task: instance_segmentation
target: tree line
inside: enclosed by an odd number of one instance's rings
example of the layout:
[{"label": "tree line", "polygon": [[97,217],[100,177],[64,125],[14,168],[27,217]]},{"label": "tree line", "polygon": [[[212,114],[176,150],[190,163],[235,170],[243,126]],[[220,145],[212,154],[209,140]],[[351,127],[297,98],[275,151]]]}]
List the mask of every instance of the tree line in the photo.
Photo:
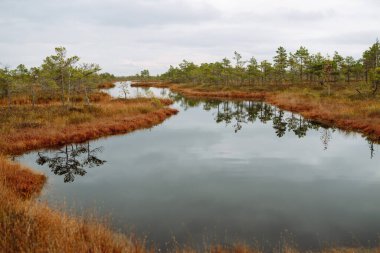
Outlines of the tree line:
[{"label": "tree line", "polygon": [[221,61],[210,63],[203,63],[199,65],[189,61],[183,60],[178,67],[170,66],[169,70],[161,75],[162,80],[179,83],[209,84],[222,85],[291,84],[318,83],[323,85],[327,83],[347,82],[347,83],[363,81],[372,85],[375,93],[380,82],[380,44],[378,40],[365,51],[360,59],[355,59],[351,56],[344,57],[337,52],[332,56],[323,56],[321,53],[311,54],[307,48],[302,46],[294,52],[287,52],[284,47],[279,47],[272,61],[265,60],[258,62],[255,57],[251,57],[248,61],[243,60],[242,55],[235,51],[232,61],[226,57]]},{"label": "tree line", "polygon": [[18,95],[24,95],[34,106],[40,98],[49,99],[59,99],[63,105],[69,105],[73,99],[82,98],[88,105],[90,102],[90,95],[96,88],[98,84],[116,79],[114,75],[107,73],[99,73],[101,69],[98,64],[92,63],[79,63],[80,58],[77,56],[67,56],[67,50],[63,47],[56,47],[54,55],[48,56],[44,59],[41,66],[28,68],[23,64],[19,65],[14,69],[0,65],[0,99],[7,99],[8,105],[12,105],[12,98]]}]

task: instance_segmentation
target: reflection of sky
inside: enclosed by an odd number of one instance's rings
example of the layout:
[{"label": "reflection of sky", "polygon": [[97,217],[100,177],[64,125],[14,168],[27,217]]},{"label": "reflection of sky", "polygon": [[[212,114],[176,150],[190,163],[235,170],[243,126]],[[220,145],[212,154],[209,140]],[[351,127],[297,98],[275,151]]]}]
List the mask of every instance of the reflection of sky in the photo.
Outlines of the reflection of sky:
[{"label": "reflection of sky", "polygon": [[169,94],[169,90],[167,89],[160,89],[151,87],[147,88],[143,87],[135,88],[131,87],[131,82],[127,81],[128,82],[115,82],[116,86],[113,88],[105,90],[104,91],[112,96],[112,97],[117,98],[124,98],[124,94],[122,86],[127,92],[127,96],[128,98],[141,97],[148,97],[152,96],[157,97],[162,97],[167,98]]},{"label": "reflection of sky", "polygon": [[259,122],[244,124],[242,129],[236,133],[231,125],[217,124],[213,121],[217,110],[203,111],[202,104],[193,108],[189,108],[152,129],[137,131],[131,134],[104,138],[91,143],[92,147],[103,146],[105,151],[98,157],[108,161],[103,167],[90,168],[84,177],[77,177],[74,183],[64,185],[62,177],[53,175],[47,168],[41,168],[35,165],[36,154],[32,153],[19,158],[22,162],[41,170],[49,176],[48,185],[43,198],[53,203],[60,203],[65,198],[69,207],[86,208],[96,208],[102,215],[111,213],[114,225],[123,230],[132,229],[140,234],[148,234],[149,238],[161,242],[169,240],[172,233],[181,242],[202,243],[208,241],[258,240],[262,243],[277,243],[281,232],[287,229],[292,232],[301,247],[321,247],[324,241],[348,245],[355,242],[352,238],[367,244],[367,240],[375,240],[380,229],[380,180],[379,155],[371,159],[367,141],[356,134],[347,136],[338,131],[333,132],[328,148],[324,150],[321,138],[321,130],[309,130],[304,138],[299,138],[292,132],[288,132],[281,138],[277,137],[270,121],[265,125]]}]

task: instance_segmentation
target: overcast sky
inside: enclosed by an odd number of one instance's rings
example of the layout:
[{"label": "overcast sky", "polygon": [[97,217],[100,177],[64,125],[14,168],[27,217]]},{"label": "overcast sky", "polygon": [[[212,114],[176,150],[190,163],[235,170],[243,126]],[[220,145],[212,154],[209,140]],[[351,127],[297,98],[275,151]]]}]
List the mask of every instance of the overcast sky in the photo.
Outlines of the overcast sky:
[{"label": "overcast sky", "polygon": [[29,67],[41,64],[43,57],[53,54],[55,46],[65,46],[70,54],[80,55],[82,61],[99,63],[103,70],[120,75],[134,74],[147,67],[153,74],[164,72],[170,65],[176,65],[183,59],[199,62],[220,60],[225,57],[231,58],[235,49],[247,59],[254,55],[258,60],[271,59],[277,47],[282,45],[289,51],[293,51],[303,44],[313,52],[319,51],[325,54],[331,54],[337,49],[341,54],[360,57],[363,50],[369,47],[380,34],[380,0],[209,0],[77,0],[0,0],[0,64],[14,67],[23,62]]}]

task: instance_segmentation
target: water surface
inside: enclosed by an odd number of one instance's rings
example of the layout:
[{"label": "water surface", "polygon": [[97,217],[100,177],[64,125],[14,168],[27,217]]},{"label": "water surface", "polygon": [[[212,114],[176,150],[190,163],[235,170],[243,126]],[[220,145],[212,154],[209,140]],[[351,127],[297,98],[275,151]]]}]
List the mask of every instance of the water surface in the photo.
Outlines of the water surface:
[{"label": "water surface", "polygon": [[[133,133],[105,138],[79,145],[72,145],[56,150],[33,152],[18,158],[21,162],[48,174],[48,181],[41,198],[53,205],[65,202],[68,208],[73,208],[79,212],[96,209],[100,215],[111,215],[113,228],[126,232],[132,231],[153,241],[160,247],[164,249],[174,241],[198,247],[211,243],[229,243],[244,241],[268,250],[275,248],[284,240],[295,242],[300,249],[319,249],[326,245],[349,246],[371,246],[378,245],[377,241],[380,230],[380,172],[378,146],[357,134],[349,134],[306,120],[299,116],[261,102],[244,101],[189,100],[166,89],[129,88],[129,96],[152,95],[170,97],[176,101],[174,105],[180,112],[163,123],[151,129],[137,131]],[[108,92],[114,96],[123,96],[117,87]]]}]

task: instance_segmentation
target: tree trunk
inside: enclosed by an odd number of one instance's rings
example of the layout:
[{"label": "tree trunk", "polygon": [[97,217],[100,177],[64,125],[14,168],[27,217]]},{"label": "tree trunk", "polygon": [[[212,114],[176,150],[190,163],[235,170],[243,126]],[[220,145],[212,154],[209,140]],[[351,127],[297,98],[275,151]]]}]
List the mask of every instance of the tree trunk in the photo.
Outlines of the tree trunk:
[{"label": "tree trunk", "polygon": [[8,88],[7,93],[8,105],[8,109],[12,108],[11,107],[12,100],[11,99],[11,92],[10,88]]},{"label": "tree trunk", "polygon": [[33,84],[31,88],[32,96],[32,105],[34,109],[35,106],[35,93],[34,86]]},{"label": "tree trunk", "polygon": [[68,92],[67,101],[68,107],[70,107],[70,103],[71,103],[70,99],[71,85],[71,80],[69,75],[68,84],[68,90],[67,94]]},{"label": "tree trunk", "polygon": [[372,95],[375,96],[377,91],[379,82],[378,81],[374,81],[376,82],[373,82],[373,88]]},{"label": "tree trunk", "polygon": [[61,67],[61,98],[62,106],[66,105],[65,104],[65,99],[64,101],[65,94],[64,85],[63,70]]},{"label": "tree trunk", "polygon": [[90,106],[90,100],[88,94],[87,87],[84,88],[85,92],[85,99],[88,106]]}]

